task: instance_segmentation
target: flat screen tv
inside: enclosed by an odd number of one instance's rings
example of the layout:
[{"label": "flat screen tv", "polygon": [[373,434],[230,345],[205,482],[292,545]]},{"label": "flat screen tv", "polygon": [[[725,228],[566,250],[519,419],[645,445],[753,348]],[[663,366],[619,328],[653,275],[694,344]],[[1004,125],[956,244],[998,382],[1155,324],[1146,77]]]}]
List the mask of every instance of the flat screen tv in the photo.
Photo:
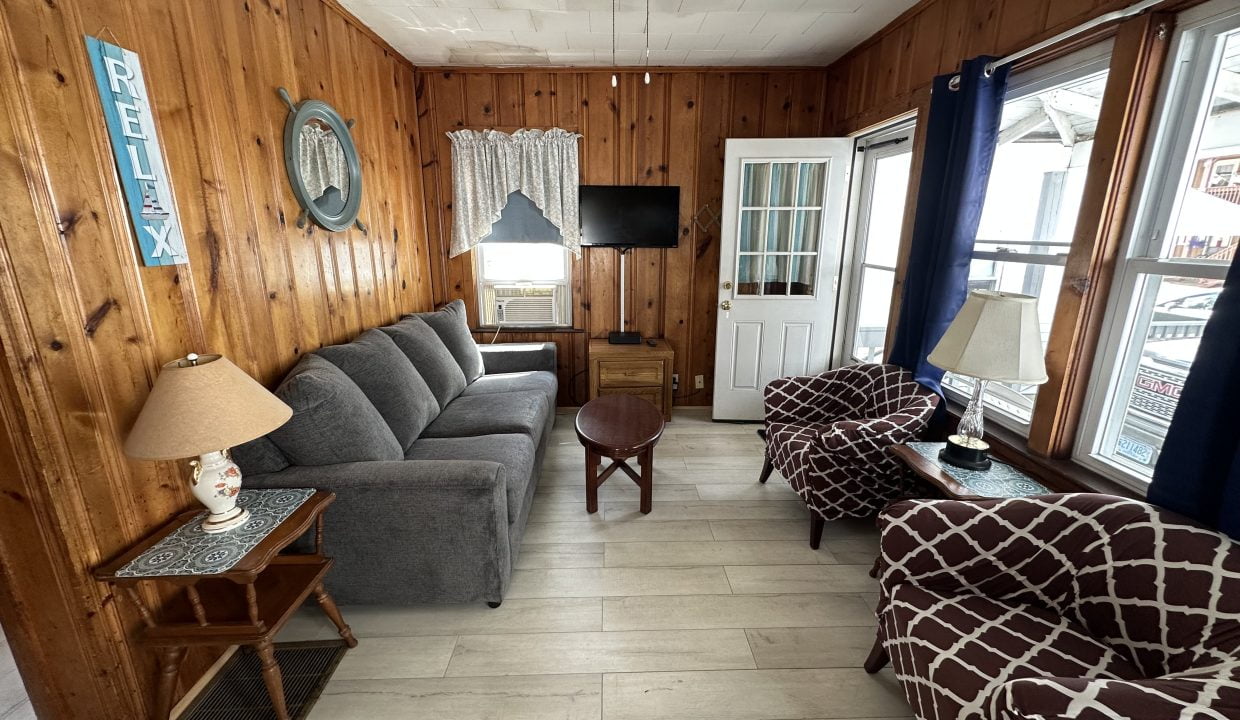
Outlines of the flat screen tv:
[{"label": "flat screen tv", "polygon": [[677,246],[679,231],[679,186],[617,186],[583,185],[580,189],[580,215],[583,246],[604,246],[626,248],[673,248]]}]

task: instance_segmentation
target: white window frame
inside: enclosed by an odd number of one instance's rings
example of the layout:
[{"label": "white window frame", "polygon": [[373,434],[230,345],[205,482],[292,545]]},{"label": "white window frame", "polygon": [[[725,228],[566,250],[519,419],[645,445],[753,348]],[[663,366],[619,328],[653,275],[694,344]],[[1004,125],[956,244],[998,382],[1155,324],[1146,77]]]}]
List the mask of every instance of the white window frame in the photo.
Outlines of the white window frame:
[{"label": "white window frame", "polygon": [[[851,191],[848,227],[844,264],[848,271],[841,273],[844,286],[841,290],[836,325],[844,331],[839,334],[834,353],[837,366],[865,362],[853,355],[858,327],[862,278],[865,268],[890,271],[895,274],[897,268],[865,262],[866,248],[869,237],[869,218],[873,199],[875,168],[878,160],[906,153],[913,154],[917,117],[913,115],[896,121],[884,127],[857,137],[853,170],[854,181]],[[910,174],[909,185],[916,180]],[[887,335],[891,330],[889,321]]]},{"label": "white window frame", "polygon": [[[1141,355],[1130,351],[1136,343],[1144,343],[1145,336],[1135,337],[1135,331],[1147,321],[1136,312],[1144,299],[1138,291],[1144,276],[1183,276],[1223,280],[1229,264],[1188,259],[1161,259],[1164,232],[1178,208],[1188,169],[1203,125],[1200,118],[1210,99],[1207,87],[1212,89],[1223,43],[1206,41],[1209,37],[1240,29],[1240,7],[1224,0],[1213,0],[1179,14],[1167,62],[1167,68],[1144,161],[1137,199],[1126,224],[1124,241],[1091,374],[1090,385],[1073,456],[1075,461],[1125,486],[1144,493],[1150,480],[1137,465],[1103,455],[1102,449],[1113,443],[1123,420],[1107,424],[1121,399],[1120,389],[1130,389]],[[1193,112],[1183,110],[1194,100],[1198,103]]]},{"label": "white window frame", "polygon": [[[563,328],[572,327],[572,253],[566,248],[560,248],[563,252],[564,271],[562,280],[551,280],[544,278],[532,278],[517,280],[490,280],[484,276],[485,260],[484,256],[488,249],[500,246],[507,246],[515,248],[526,246],[526,243],[481,243],[474,247],[474,265],[478,303],[478,319],[479,327],[493,329],[504,327],[515,329],[532,330],[539,328]],[[560,322],[537,325],[499,324],[492,315],[490,308],[485,306],[484,299],[488,294],[486,290],[500,286],[507,287],[551,288],[561,298],[556,311],[560,316]]]},{"label": "white window frame", "polygon": [[[1052,61],[1044,63],[1014,75],[1009,81],[1004,104],[1041,93],[1054,87],[1109,70],[1114,44],[1113,39],[1107,39]],[[993,381],[988,387],[984,403],[986,419],[1028,438],[1032,421],[1017,416],[988,400],[994,395],[1012,391]],[[1067,255],[1051,257],[1031,255],[1011,257],[1001,253],[975,250],[971,259],[1048,266],[1064,266]],[[943,383],[942,388],[945,397],[963,406],[970,401],[969,395]]]}]

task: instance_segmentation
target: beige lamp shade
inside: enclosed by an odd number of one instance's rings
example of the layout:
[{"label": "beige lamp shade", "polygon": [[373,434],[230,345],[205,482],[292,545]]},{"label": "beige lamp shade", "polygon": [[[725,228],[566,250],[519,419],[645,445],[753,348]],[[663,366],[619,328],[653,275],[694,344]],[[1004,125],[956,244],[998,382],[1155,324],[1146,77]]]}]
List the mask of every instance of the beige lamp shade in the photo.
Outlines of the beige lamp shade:
[{"label": "beige lamp shade", "polygon": [[961,309],[929,356],[929,363],[944,370],[979,379],[1039,385],[1047,381],[1043,348],[1037,311],[1037,298],[1025,295],[985,290],[977,290],[970,293]]},{"label": "beige lamp shade", "polygon": [[131,457],[154,460],[178,459],[226,449],[259,437],[284,424],[292,415],[291,408],[221,355],[201,355],[194,363],[191,356],[164,365],[146,402],[125,443],[124,452]]}]

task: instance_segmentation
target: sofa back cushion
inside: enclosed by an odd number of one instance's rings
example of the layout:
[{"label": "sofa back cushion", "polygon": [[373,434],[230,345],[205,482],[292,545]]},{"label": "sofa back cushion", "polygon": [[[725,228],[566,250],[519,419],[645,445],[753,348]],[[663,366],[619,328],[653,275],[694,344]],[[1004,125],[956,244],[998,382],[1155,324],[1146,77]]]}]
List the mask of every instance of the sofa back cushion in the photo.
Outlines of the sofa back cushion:
[{"label": "sofa back cushion", "polygon": [[343,371],[324,358],[310,354],[305,356],[281,383],[275,394],[293,409],[293,418],[268,436],[286,457],[295,465],[324,465],[373,460],[401,460],[404,456],[404,450],[379,412],[362,391]]},{"label": "sofa back cushion", "polygon": [[343,371],[363,392],[387,423],[403,449],[407,450],[422,432],[439,414],[440,407],[435,396],[407,357],[387,334],[376,329],[370,329],[350,343],[325,347],[314,353],[327,359]]},{"label": "sofa back cushion", "polygon": [[269,437],[264,436],[231,448],[231,456],[245,476],[277,472],[289,466],[289,461]]},{"label": "sofa back cushion", "polygon": [[469,384],[485,373],[481,353],[469,330],[464,302],[458,299],[436,312],[422,313],[414,316],[420,318],[436,332],[460,367]]},{"label": "sofa back cushion", "polygon": [[407,316],[398,323],[379,329],[392,339],[397,347],[403,352],[433,393],[441,409],[463,392],[467,384],[463,371],[436,332],[418,316]]}]

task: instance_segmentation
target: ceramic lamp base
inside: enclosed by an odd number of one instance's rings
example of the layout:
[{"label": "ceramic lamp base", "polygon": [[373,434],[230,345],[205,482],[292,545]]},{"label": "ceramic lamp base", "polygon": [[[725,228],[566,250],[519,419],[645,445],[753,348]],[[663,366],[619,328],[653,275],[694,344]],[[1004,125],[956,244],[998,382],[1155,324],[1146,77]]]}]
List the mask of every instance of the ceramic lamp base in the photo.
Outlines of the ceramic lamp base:
[{"label": "ceramic lamp base", "polygon": [[216,451],[201,455],[199,459],[190,463],[194,468],[192,483],[192,494],[208,508],[209,514],[200,527],[207,533],[220,533],[244,524],[250,517],[246,509],[237,505],[236,499],[240,491],[242,477],[239,467],[231,460],[226,451]]},{"label": "ceramic lamp base", "polygon": [[939,459],[949,464],[966,469],[983,471],[990,469],[992,463],[988,456],[989,444],[979,439],[969,438],[959,435],[950,435],[944,449],[940,451]]},{"label": "ceramic lamp base", "polygon": [[210,514],[201,524],[202,531],[209,534],[223,532],[239,526],[247,522],[250,517],[249,511],[239,506],[233,508],[232,512],[227,512],[220,515]]}]

